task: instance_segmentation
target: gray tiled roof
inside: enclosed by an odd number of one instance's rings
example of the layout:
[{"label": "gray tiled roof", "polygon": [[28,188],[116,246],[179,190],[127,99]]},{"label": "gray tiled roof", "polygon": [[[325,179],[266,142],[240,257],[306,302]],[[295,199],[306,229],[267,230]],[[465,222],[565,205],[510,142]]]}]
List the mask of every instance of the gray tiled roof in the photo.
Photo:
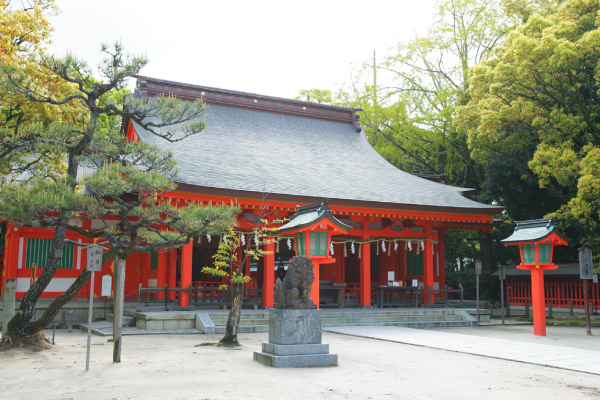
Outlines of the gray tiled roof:
[{"label": "gray tiled roof", "polygon": [[560,237],[567,241],[570,241],[564,237],[556,227],[556,221],[552,218],[548,219],[543,219],[523,221],[515,221],[516,225],[515,229],[512,235],[505,239],[500,241],[504,243],[529,242],[540,241],[554,232]]},{"label": "gray tiled roof", "polygon": [[[479,203],[465,197],[460,193],[466,189],[448,186],[417,177],[399,170],[384,159],[372,148],[363,132],[358,132],[349,124],[262,111],[207,104],[206,127],[201,133],[176,143],[163,142],[166,147],[171,147],[178,161],[178,182],[192,185],[224,189],[324,198],[398,204],[398,209],[405,205],[462,209],[478,209],[478,213],[491,214],[500,212],[502,208]],[[163,141],[135,124],[134,127],[141,140],[155,142]]]},{"label": "gray tiled roof", "polygon": [[286,232],[311,226],[325,219],[327,219],[347,233],[353,226],[347,225],[333,216],[325,201],[299,207],[297,213],[291,218],[289,222],[278,228],[278,232]]}]

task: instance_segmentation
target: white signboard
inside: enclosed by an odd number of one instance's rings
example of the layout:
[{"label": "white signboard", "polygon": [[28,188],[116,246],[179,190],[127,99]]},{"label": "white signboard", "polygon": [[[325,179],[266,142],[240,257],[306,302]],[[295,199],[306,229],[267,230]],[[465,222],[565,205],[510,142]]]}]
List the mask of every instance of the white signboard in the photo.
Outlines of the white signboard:
[{"label": "white signboard", "polygon": [[412,282],[412,286],[415,287],[419,286],[419,283],[417,279],[413,279]]},{"label": "white signboard", "polygon": [[394,281],[395,279],[395,271],[388,271],[388,281]]},{"label": "white signboard", "polygon": [[101,296],[104,297],[108,297],[112,295],[112,276],[108,275],[106,275],[102,276],[101,292]]},{"label": "white signboard", "polygon": [[86,267],[87,271],[93,272],[97,272],[101,271],[102,263],[102,258],[103,248],[99,246],[92,246],[87,248],[87,263]]},{"label": "white signboard", "polygon": [[598,275],[593,275],[593,283],[598,283]]},{"label": "white signboard", "polygon": [[579,252],[580,275],[580,279],[593,279],[592,250],[585,246],[581,248],[580,247]]}]

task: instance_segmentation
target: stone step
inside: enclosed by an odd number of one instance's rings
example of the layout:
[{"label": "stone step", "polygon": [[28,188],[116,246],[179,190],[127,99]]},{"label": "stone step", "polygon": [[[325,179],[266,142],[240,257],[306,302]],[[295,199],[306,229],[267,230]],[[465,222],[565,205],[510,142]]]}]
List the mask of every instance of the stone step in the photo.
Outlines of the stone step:
[{"label": "stone step", "polygon": [[[242,313],[241,315],[241,319],[247,320],[258,319],[268,319],[269,317],[269,313],[250,314],[246,314]],[[209,314],[210,318],[214,320],[217,319],[227,319],[229,315],[230,314]]]},{"label": "stone step", "polygon": [[[126,326],[135,326],[136,324],[136,318],[133,316],[125,315],[125,313],[124,312],[123,319],[123,325]],[[114,320],[114,315],[112,314],[107,314],[107,321],[112,323]]]},{"label": "stone step", "polygon": [[[248,333],[263,332],[267,332],[269,331],[269,327],[268,323],[265,325],[239,325],[238,330],[239,333]],[[218,334],[224,334],[226,330],[226,326],[216,326],[215,329],[215,333]]]},{"label": "stone step", "polygon": [[395,326],[415,328],[422,328],[445,327],[462,327],[473,326],[473,322],[462,320],[455,321],[423,321],[407,322],[387,323],[384,325],[389,326]]},{"label": "stone step", "polygon": [[254,360],[255,360],[269,366],[277,368],[291,368],[314,367],[338,366],[338,354],[318,354],[306,355],[284,356],[278,356],[271,354],[260,352],[254,352]]},{"label": "stone step", "polygon": [[[123,336],[144,335],[151,335],[174,334],[203,334],[204,332],[198,329],[188,329],[166,330],[146,330],[138,327],[132,326],[134,327],[124,327],[123,332]],[[106,325],[102,326],[98,326],[98,322],[94,322],[92,325],[92,333],[99,336],[112,336],[112,324],[107,323]],[[79,327],[80,330],[87,332],[87,324],[81,324]]]},{"label": "stone step", "polygon": [[[241,318],[240,321],[240,325],[262,325],[267,324],[268,326],[269,320],[268,318],[264,319],[249,319]],[[215,326],[222,326],[226,325],[227,321],[227,318],[220,318],[218,319],[212,318],[212,320]]]},{"label": "stone step", "polygon": [[419,321],[397,322],[373,323],[338,323],[330,324],[322,323],[325,331],[327,327],[342,326],[395,326],[415,328],[422,328],[445,327],[462,327],[471,326],[471,322],[462,320],[458,320],[454,321]]},{"label": "stone step", "polygon": [[[91,329],[92,334],[100,336],[108,336],[112,335],[112,322],[106,321],[97,321],[92,323],[92,331]],[[79,329],[84,332],[88,332],[88,326],[87,322],[85,323],[79,324]],[[110,329],[110,333],[105,330]]]},{"label": "stone step", "polygon": [[455,310],[412,310],[410,311],[377,311],[359,312],[351,311],[335,312],[331,312],[323,311],[322,318],[348,317],[363,316],[395,316],[418,315],[451,315],[455,314]]},{"label": "stone step", "polygon": [[392,317],[354,317],[332,318],[322,319],[323,324],[342,323],[387,323],[419,321],[462,321],[462,317],[459,315],[416,315],[412,316]]}]

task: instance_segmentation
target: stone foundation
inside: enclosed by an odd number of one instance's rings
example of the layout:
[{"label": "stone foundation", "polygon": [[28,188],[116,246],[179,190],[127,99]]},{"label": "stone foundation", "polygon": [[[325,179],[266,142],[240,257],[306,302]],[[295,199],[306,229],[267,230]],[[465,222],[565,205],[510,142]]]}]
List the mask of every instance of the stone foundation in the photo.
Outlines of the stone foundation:
[{"label": "stone foundation", "polygon": [[262,352],[255,352],[253,359],[267,365],[278,368],[328,366],[338,366],[338,354],[329,354],[329,345],[321,343],[322,339],[322,331],[321,310],[313,309],[271,309],[269,317],[269,343],[262,343]]}]

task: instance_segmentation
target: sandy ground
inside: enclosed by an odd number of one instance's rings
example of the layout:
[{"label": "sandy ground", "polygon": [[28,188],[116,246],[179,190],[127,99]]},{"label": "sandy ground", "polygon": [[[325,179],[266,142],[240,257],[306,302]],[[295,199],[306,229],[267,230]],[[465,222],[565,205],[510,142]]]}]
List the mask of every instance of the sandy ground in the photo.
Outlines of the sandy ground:
[{"label": "sandy ground", "polygon": [[330,352],[339,354],[339,366],[326,368],[274,369],[253,361],[252,353],[267,339],[268,333],[240,334],[241,349],[230,349],[194,346],[207,341],[217,341],[221,336],[196,335],[128,336],[124,338],[122,364],[112,363],[112,345],[106,338],[92,337],[92,360],[89,372],[84,372],[86,334],[59,331],[52,349],[35,353],[21,348],[0,353],[0,399],[279,399],[549,399],[583,399],[600,398],[600,376],[382,341],[327,333],[323,333],[323,342],[330,344]]}]

